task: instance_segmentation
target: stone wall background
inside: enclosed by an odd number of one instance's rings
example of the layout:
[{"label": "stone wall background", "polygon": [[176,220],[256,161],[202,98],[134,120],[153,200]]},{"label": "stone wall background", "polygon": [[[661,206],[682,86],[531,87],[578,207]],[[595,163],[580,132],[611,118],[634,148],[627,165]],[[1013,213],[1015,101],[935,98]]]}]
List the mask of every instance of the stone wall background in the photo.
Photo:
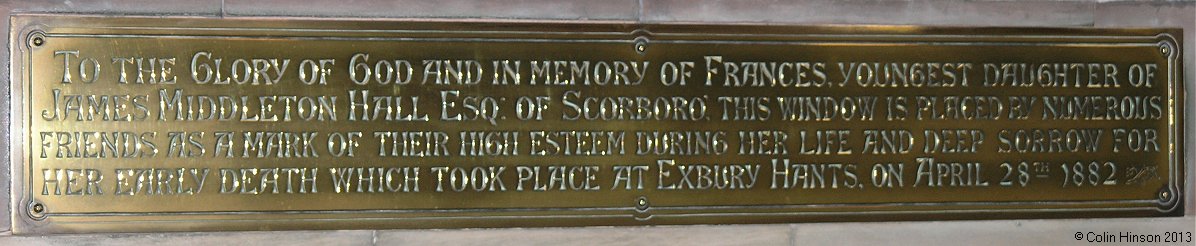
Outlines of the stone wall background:
[{"label": "stone wall background", "polygon": [[[200,18],[251,17],[260,18],[448,19],[523,21],[589,21],[657,23],[738,23],[815,25],[820,24],[864,24],[954,26],[1075,27],[1179,27],[1184,29],[1185,84],[1189,97],[1196,95],[1196,0],[1094,1],[982,0],[957,1],[935,0],[845,0],[841,1],[713,0],[511,0],[507,1],[465,0],[420,1],[408,0],[313,0],[300,3],[277,0],[198,0],[182,1],[126,0],[92,1],[0,0],[0,26],[9,30],[9,15],[15,13],[55,13],[97,15],[192,16]],[[716,244],[747,245],[848,244],[1084,244],[1073,237],[1076,232],[1113,232],[1160,233],[1166,231],[1196,232],[1196,201],[1193,197],[1196,161],[1187,160],[1186,217],[1146,218],[845,223],[628,227],[536,228],[429,230],[382,230],[96,234],[41,236],[12,236],[10,228],[9,162],[0,160],[0,233],[0,245],[156,244],[161,243],[188,245],[234,244],[265,245],[306,244],[324,245],[467,244],[505,245]],[[0,87],[4,93],[0,108],[8,108],[9,88],[8,39],[0,55],[0,73],[5,81]],[[1187,134],[1186,156],[1196,159],[1196,134]],[[8,140],[9,114],[0,114],[0,136]],[[1190,98],[1186,114],[1196,117],[1196,106]],[[0,139],[0,156],[8,156],[8,144]],[[1184,127],[1196,131],[1196,120],[1189,120]]]}]

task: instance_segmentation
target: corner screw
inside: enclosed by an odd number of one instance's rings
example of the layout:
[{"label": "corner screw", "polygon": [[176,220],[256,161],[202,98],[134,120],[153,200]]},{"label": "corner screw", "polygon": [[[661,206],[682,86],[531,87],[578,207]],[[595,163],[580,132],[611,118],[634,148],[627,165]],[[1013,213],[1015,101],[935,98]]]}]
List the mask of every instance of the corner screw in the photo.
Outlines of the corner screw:
[{"label": "corner screw", "polygon": [[45,218],[47,209],[46,206],[39,202],[35,202],[30,205],[30,209],[29,212],[31,217],[36,220],[40,220]]},{"label": "corner screw", "polygon": [[1165,190],[1161,192],[1159,196],[1161,200],[1166,201],[1170,199],[1170,192]]},{"label": "corner screw", "polygon": [[32,44],[35,46],[41,46],[45,43],[44,38],[39,36],[40,37],[34,37],[32,40]]},{"label": "corner screw", "polygon": [[1168,45],[1165,44],[1160,46],[1160,51],[1163,55],[1167,55],[1169,53],[1169,49]]}]

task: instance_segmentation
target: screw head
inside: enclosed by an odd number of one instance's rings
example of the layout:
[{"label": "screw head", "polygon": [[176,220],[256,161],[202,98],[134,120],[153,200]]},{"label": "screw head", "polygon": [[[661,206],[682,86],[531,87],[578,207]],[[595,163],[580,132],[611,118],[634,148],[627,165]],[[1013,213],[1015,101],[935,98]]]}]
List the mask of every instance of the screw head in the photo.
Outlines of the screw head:
[{"label": "screw head", "polygon": [[645,55],[648,47],[648,43],[649,41],[648,37],[644,36],[640,36],[632,40],[633,42],[633,50],[640,55]]},{"label": "screw head", "polygon": [[45,42],[44,38],[39,36],[40,37],[34,37],[32,40],[32,44],[35,46],[42,46]]},{"label": "screw head", "polygon": [[634,45],[633,47],[635,52],[641,55],[643,55],[646,53],[648,44],[647,43],[647,39],[642,37],[635,40],[634,41]]},{"label": "screw head", "polygon": [[647,198],[643,196],[636,198],[635,205],[636,210],[641,212],[646,211],[649,207],[650,206],[649,202]]},{"label": "screw head", "polygon": [[29,213],[30,217],[36,220],[43,220],[46,216],[47,208],[44,204],[34,201],[29,207]]}]

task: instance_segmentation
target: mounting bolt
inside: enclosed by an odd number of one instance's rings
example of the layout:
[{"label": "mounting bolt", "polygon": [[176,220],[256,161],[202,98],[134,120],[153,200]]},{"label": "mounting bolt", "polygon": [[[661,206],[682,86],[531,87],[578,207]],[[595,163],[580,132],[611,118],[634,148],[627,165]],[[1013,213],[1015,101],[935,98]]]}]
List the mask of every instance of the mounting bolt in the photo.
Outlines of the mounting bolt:
[{"label": "mounting bolt", "polygon": [[47,208],[44,204],[35,201],[30,205],[29,214],[33,219],[38,220],[44,219],[46,215],[47,209]]},{"label": "mounting bolt", "polygon": [[46,44],[47,41],[44,33],[39,30],[36,30],[29,33],[27,37],[27,43],[28,47],[40,47]]},{"label": "mounting bolt", "polygon": [[638,54],[643,55],[646,53],[647,47],[648,46],[646,37],[640,37],[635,39],[634,44],[634,49]]},{"label": "mounting bolt", "polygon": [[1160,200],[1164,201],[1168,201],[1169,200],[1171,195],[1169,191],[1168,190],[1164,190],[1160,192],[1159,196]]},{"label": "mounting bolt", "polygon": [[1170,51],[1169,47],[1170,46],[1166,44],[1162,44],[1161,46],[1160,44],[1160,52],[1164,55],[1168,55],[1169,51]]},{"label": "mounting bolt", "polygon": [[639,196],[636,200],[635,206],[637,211],[646,211],[649,207],[650,206],[649,202],[647,198],[643,196]]}]

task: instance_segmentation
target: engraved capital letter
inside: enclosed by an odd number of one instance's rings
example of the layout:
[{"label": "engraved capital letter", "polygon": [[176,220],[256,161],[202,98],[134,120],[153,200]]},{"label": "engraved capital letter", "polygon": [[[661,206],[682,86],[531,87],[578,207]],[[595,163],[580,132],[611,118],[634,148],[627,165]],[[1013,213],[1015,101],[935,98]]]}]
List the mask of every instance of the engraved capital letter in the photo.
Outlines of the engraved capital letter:
[{"label": "engraved capital letter", "polygon": [[70,63],[69,59],[71,55],[78,57],[80,52],[76,50],[72,50],[70,51],[55,51],[54,56],[56,57],[63,54],[63,74],[62,78],[63,78],[61,82],[65,84],[67,83],[71,83],[71,77],[69,69],[69,65]]}]

